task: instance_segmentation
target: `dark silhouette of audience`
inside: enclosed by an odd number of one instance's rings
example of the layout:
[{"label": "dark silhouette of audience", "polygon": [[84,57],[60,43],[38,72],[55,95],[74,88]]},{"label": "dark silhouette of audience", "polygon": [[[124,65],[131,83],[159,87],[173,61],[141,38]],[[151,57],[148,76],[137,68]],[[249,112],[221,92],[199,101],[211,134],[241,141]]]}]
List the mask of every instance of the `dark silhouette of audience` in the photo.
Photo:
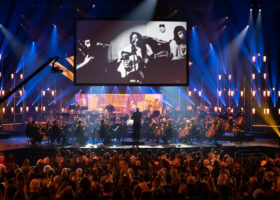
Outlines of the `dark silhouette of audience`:
[{"label": "dark silhouette of audience", "polygon": [[214,148],[209,152],[200,151],[188,153],[182,150],[176,154],[174,149],[168,152],[157,150],[149,150],[145,153],[136,148],[131,152],[127,151],[120,154],[115,150],[109,153],[99,149],[94,152],[90,150],[79,150],[75,153],[67,149],[58,150],[54,156],[38,159],[35,166],[31,166],[27,158],[21,166],[15,160],[13,155],[8,155],[7,160],[4,154],[0,152],[0,199],[24,200],[33,199],[56,199],[63,200],[90,199],[107,200],[111,199],[136,200],[150,200],[159,199],[163,200],[188,199],[200,200],[209,199],[224,199],[267,200],[280,198],[280,157],[277,152],[273,159],[263,154],[261,158],[257,158],[252,155],[244,158],[237,153],[231,156],[221,149],[217,152]]}]

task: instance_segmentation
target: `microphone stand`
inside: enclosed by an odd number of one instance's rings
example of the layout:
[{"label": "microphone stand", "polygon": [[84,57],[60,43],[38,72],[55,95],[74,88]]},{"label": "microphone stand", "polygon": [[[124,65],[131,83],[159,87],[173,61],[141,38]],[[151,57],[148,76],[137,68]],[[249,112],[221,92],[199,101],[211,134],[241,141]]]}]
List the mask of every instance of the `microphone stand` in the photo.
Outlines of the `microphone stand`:
[{"label": "microphone stand", "polygon": [[7,93],[1,100],[0,98],[0,106],[3,103],[19,89],[29,81],[41,71],[46,67],[53,61],[53,66],[55,61],[56,62],[58,59],[58,57],[56,56],[52,58],[48,58],[50,59],[40,67],[25,79],[18,85],[12,90]]}]

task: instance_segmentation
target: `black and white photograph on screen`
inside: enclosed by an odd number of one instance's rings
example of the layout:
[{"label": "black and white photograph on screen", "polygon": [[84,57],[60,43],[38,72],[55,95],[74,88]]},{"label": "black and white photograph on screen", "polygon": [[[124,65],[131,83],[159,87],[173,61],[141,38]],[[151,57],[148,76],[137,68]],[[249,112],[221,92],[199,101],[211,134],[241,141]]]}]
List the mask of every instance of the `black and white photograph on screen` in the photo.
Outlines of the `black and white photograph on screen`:
[{"label": "black and white photograph on screen", "polygon": [[125,21],[95,20],[78,20],[76,26],[76,31],[75,80],[76,84],[86,84],[90,85],[99,84],[122,84],[133,85],[137,84],[142,85],[183,85],[188,83],[187,68],[187,39],[186,41],[187,26],[187,22],[153,21],[148,22],[138,21]]}]

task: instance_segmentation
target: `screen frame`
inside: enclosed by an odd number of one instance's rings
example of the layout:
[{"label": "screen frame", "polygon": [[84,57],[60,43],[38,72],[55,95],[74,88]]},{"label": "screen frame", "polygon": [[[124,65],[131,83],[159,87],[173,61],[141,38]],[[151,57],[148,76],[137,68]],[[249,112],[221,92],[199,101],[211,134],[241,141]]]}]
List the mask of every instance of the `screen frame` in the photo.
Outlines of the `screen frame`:
[{"label": "screen frame", "polygon": [[[76,19],[75,22],[74,46],[74,86],[189,86],[189,54],[190,56],[189,47],[189,35],[190,29],[189,24],[186,19],[185,21],[179,20],[181,21],[173,20],[165,20],[167,19],[162,20],[158,19],[154,20],[147,21],[149,20],[133,19],[134,20],[128,19],[117,19],[107,18],[103,19],[99,18],[98,19],[94,18],[82,18],[80,19]],[[142,84],[136,83],[77,83],[77,75],[76,64],[77,66],[76,59],[76,53],[77,47],[76,49],[77,39],[77,25],[78,21],[115,21],[113,20],[120,21],[133,21],[154,22],[182,22],[186,23],[186,29],[187,27],[186,34],[186,43],[187,47],[186,64],[186,83],[182,83],[166,84],[162,83],[154,84],[150,84],[140,83]]]}]

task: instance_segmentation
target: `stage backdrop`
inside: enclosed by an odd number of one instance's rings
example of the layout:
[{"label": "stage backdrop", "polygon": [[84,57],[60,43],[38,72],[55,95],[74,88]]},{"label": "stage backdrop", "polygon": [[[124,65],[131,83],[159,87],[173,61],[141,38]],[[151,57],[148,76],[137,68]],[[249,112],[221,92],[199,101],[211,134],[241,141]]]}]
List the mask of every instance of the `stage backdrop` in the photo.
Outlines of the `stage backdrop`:
[{"label": "stage backdrop", "polygon": [[162,110],[162,103],[163,95],[161,94],[77,94],[75,95],[76,103],[82,107],[88,107],[88,111],[89,110],[93,112],[104,112],[106,106],[110,104],[114,106],[116,112],[123,112],[127,113],[132,110],[134,110],[138,107],[140,111],[148,110],[153,111],[157,110],[161,112]]}]

